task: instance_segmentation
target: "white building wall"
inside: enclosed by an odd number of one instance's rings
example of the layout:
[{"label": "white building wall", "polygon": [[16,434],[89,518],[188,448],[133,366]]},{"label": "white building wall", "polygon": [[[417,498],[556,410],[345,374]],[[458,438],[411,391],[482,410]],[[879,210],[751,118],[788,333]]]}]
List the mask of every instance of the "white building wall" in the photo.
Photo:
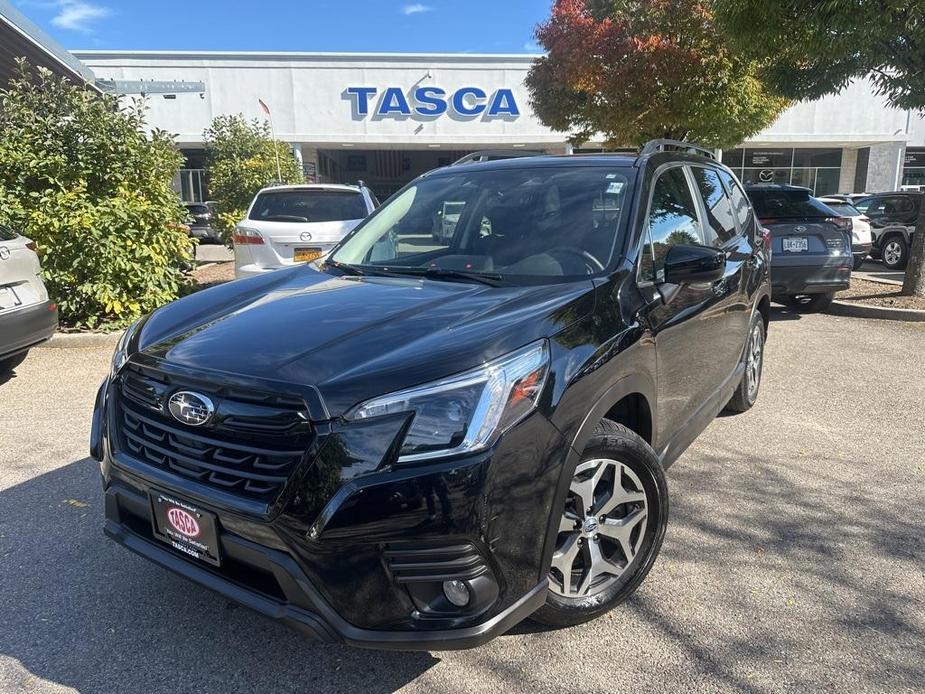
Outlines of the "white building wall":
[{"label": "white building wall", "polygon": [[[317,148],[340,148],[344,143],[360,148],[402,148],[453,147],[459,150],[518,145],[555,151],[566,151],[566,137],[543,126],[530,107],[524,80],[534,57],[522,55],[418,55],[378,54],[113,52],[76,52],[100,79],[203,81],[207,87],[202,99],[194,94],[181,94],[169,101],[155,95],[148,99],[150,124],[176,134],[181,146],[200,145],[204,131],[216,115],[243,113],[247,117],[265,118],[256,101],[260,97],[272,108],[276,137],[301,146],[305,164],[317,161]],[[844,147],[841,190],[852,190],[857,147],[872,146],[868,179],[869,190],[895,187],[902,164],[896,153],[906,145],[925,146],[925,118],[887,107],[865,79],[849,85],[842,93],[814,101],[794,104],[771,126],[748,141],[746,145],[786,147]],[[458,117],[448,113],[436,118],[356,115],[345,91],[348,87],[375,87],[381,91],[390,86],[401,87],[407,95],[419,86],[440,87],[450,94],[464,85],[480,87],[490,95],[498,89],[511,89],[521,113],[516,118]]]}]

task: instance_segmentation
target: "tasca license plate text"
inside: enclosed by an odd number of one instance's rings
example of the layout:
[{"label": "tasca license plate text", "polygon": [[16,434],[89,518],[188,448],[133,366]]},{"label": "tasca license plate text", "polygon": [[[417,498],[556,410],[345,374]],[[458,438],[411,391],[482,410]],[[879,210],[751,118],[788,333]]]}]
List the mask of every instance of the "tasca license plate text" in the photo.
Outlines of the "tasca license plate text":
[{"label": "tasca license plate text", "polygon": [[166,493],[155,491],[151,491],[154,532],[155,536],[177,550],[194,558],[218,566],[220,562],[218,539],[215,515]]},{"label": "tasca license plate text", "polygon": [[803,252],[808,250],[808,240],[804,237],[791,237],[787,238],[783,238],[783,250],[789,252]]},{"label": "tasca license plate text", "polygon": [[319,248],[301,248],[294,248],[293,258],[294,262],[310,262],[322,256],[322,250]]}]

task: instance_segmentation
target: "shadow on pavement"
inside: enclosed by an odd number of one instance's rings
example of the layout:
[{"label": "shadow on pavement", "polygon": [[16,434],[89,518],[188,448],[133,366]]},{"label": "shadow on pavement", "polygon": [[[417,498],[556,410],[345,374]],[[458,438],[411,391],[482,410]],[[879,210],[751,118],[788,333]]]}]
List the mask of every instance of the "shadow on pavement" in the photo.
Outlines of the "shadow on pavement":
[{"label": "shadow on pavement", "polygon": [[[712,449],[710,466],[674,466],[674,489],[720,489],[725,502],[712,513],[702,504],[675,493],[669,529],[675,536],[663,549],[661,560],[678,564],[686,581],[696,581],[722,567],[727,585],[709,609],[733,616],[732,623],[750,622],[747,632],[688,632],[678,629],[668,608],[640,592],[627,604],[646,620],[684,647],[702,670],[737,689],[753,690],[734,673],[741,663],[778,663],[787,672],[788,690],[805,691],[826,686],[838,689],[893,691],[925,683],[925,660],[921,656],[925,635],[925,606],[919,594],[925,557],[924,512],[900,491],[888,488],[864,462],[833,457],[829,460],[767,456],[743,457],[740,450],[719,446]],[[833,472],[840,467],[855,470],[855,476],[840,477]],[[821,672],[832,678],[828,683],[818,680]]]},{"label": "shadow on pavement", "polygon": [[770,321],[792,321],[799,320],[803,317],[801,313],[787,306],[772,304],[770,310]]},{"label": "shadow on pavement", "polygon": [[36,677],[87,692],[162,691],[342,691],[391,692],[408,683],[440,661],[428,653],[399,653],[363,650],[308,641],[298,633],[231,604],[207,590],[148,563],[102,536],[103,511],[98,469],[94,460],[84,459],[0,492],[0,583],[2,587],[3,627],[0,631],[0,655],[17,660]]}]

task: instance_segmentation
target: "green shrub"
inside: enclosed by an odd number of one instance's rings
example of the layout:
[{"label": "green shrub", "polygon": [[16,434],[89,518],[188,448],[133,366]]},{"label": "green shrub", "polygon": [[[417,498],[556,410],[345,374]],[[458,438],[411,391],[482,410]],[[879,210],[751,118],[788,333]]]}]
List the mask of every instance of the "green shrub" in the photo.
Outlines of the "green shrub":
[{"label": "green shrub", "polygon": [[42,261],[44,279],[52,299],[58,302],[62,324],[100,329],[117,328],[177,297],[185,279],[181,268],[191,260],[193,246],[181,223],[187,215],[170,183],[183,160],[170,135],[157,129],[145,136],[144,104],[140,100],[122,108],[115,97],[96,93],[73,84],[43,68],[33,69],[21,62],[18,75],[0,94],[0,220],[36,241]]},{"label": "green shrub", "polygon": [[208,155],[207,162],[210,196],[217,204],[217,216],[213,223],[222,233],[227,243],[236,223],[242,219],[255,195],[262,188],[273,182],[292,183],[301,183],[303,179],[301,170],[288,145],[284,142],[272,139],[268,122],[256,120],[248,121],[241,115],[217,116],[204,134]]}]

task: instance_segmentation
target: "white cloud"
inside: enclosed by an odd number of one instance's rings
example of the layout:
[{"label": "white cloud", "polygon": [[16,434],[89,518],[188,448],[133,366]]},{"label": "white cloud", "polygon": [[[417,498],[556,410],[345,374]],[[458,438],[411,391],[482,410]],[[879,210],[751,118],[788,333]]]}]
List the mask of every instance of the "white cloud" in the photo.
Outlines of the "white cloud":
[{"label": "white cloud", "polygon": [[410,15],[432,11],[435,8],[419,3],[414,4],[410,4],[403,6],[401,11],[405,15]]},{"label": "white cloud", "polygon": [[54,26],[63,29],[85,33],[92,33],[94,23],[111,15],[111,9],[82,0],[57,0],[51,5],[58,11],[50,21]]},{"label": "white cloud", "polygon": [[523,50],[529,53],[542,53],[543,51],[542,47],[535,41],[529,41],[523,44]]}]

